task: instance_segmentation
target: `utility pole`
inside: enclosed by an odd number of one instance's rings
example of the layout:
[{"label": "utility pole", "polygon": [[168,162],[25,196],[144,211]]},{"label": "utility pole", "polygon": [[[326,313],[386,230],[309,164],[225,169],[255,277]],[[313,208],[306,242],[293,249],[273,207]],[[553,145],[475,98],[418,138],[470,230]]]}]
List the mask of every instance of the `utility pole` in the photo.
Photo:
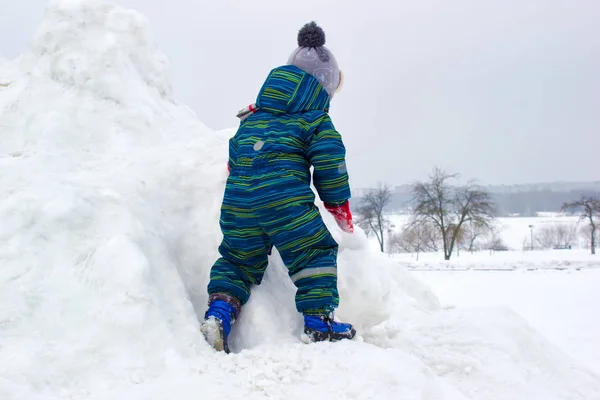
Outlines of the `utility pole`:
[{"label": "utility pole", "polygon": [[534,250],[533,231],[534,225],[529,225],[529,226],[531,233],[531,248],[532,252]]}]

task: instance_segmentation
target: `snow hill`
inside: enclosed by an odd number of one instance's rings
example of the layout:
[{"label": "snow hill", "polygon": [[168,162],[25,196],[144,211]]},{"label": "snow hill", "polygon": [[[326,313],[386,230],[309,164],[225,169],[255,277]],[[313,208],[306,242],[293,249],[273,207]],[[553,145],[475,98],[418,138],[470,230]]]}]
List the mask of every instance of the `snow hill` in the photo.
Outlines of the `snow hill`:
[{"label": "snow hill", "polygon": [[0,398],[5,400],[70,399],[218,399],[305,398],[316,395],[329,399],[600,399],[600,378],[578,364],[508,309],[441,309],[433,293],[390,260],[370,249],[362,233],[352,236],[341,233],[328,215],[326,220],[341,246],[339,267],[342,302],[338,315],[356,325],[361,337],[349,343],[303,345],[298,340],[302,322],[293,305],[293,287],[277,254],[272,257],[265,283],[257,288],[233,331],[231,356],[213,352],[200,337],[198,320],[206,309],[205,287],[220,239],[218,211],[225,179],[226,143],[231,132],[210,132],[187,107],[172,98],[167,58],[157,47],[144,16],[101,1],[54,0],[25,54],[17,61],[0,63],[0,190]]}]

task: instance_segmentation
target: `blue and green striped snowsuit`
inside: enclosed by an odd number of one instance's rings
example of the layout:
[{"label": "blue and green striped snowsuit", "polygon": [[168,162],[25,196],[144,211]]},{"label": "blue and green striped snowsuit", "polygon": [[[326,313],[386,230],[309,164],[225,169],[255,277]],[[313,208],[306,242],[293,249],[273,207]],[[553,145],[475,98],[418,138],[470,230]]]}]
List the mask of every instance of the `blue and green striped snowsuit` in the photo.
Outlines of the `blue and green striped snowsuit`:
[{"label": "blue and green striped snowsuit", "polygon": [[259,94],[257,104],[259,110],[243,122],[229,144],[229,165],[231,170],[227,182],[221,210],[220,224],[224,237],[219,249],[221,257],[212,267],[208,289],[210,295],[223,293],[235,297],[243,306],[249,298],[251,285],[260,285],[268,262],[268,256],[273,245],[277,248],[297,289],[296,302],[298,311],[307,314],[321,314],[331,312],[339,303],[337,284],[337,244],[327,229],[314,202],[315,196],[310,186],[311,178],[310,167],[314,167],[313,176],[314,184],[322,201],[334,205],[341,205],[351,197],[345,162],[345,150],[340,134],[336,131],[328,114],[329,96],[317,79],[294,66],[282,66],[271,71]]}]

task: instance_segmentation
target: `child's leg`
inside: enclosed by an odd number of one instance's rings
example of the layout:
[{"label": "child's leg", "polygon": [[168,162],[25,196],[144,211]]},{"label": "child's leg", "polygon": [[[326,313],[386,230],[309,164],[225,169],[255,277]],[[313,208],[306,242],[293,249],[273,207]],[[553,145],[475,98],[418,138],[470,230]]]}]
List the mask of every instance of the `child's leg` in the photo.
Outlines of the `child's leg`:
[{"label": "child's leg", "polygon": [[271,248],[269,239],[258,224],[252,212],[238,210],[232,211],[224,208],[221,213],[220,223],[224,237],[219,249],[221,256],[212,267],[210,275],[210,280],[207,291],[212,299],[219,294],[223,294],[231,296],[238,300],[241,306],[247,302],[250,295],[250,288],[252,284],[260,284],[268,263],[268,254]]},{"label": "child's leg", "polygon": [[262,215],[261,224],[280,254],[288,269],[290,277],[298,289],[296,296],[296,302],[297,310],[306,315],[326,315],[332,312],[339,304],[337,285],[337,244],[325,226],[318,209],[314,204],[303,204],[284,208],[279,210],[268,210]]},{"label": "child's leg", "polygon": [[298,205],[278,210],[271,210],[260,220],[263,227],[280,253],[284,262],[288,268],[290,277],[298,289],[296,295],[296,306],[299,312],[304,313],[304,333],[301,339],[306,342],[335,341],[346,339],[351,339],[357,334],[351,324],[338,322],[333,319],[332,313],[339,303],[337,284],[337,253],[338,245],[332,237],[323,222],[317,207],[312,204]]},{"label": "child's leg", "polygon": [[229,353],[228,337],[232,326],[239,314],[242,306],[249,300],[251,284],[260,284],[268,263],[268,254],[271,248],[269,239],[258,224],[251,212],[225,206],[221,210],[221,227],[224,237],[219,249],[221,256],[212,267],[208,286],[209,300],[209,307],[205,315],[205,319],[200,328],[208,343],[217,350]]}]

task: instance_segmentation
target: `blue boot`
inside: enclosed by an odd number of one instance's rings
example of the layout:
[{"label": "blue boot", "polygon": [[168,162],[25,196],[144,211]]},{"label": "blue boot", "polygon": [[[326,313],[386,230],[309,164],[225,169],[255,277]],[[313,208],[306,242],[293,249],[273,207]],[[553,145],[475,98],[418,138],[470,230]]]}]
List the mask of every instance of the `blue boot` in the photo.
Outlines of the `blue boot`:
[{"label": "blue boot", "polygon": [[345,339],[353,339],[356,333],[351,324],[338,322],[334,321],[333,316],[304,315],[304,333],[302,340],[307,343],[325,341],[337,341]]},{"label": "blue boot", "polygon": [[231,326],[234,323],[238,313],[236,308],[228,302],[223,300],[215,300],[210,303],[209,308],[205,315],[205,319],[200,328],[201,331],[209,344],[218,351],[230,352],[228,344],[228,337],[231,331]]}]

